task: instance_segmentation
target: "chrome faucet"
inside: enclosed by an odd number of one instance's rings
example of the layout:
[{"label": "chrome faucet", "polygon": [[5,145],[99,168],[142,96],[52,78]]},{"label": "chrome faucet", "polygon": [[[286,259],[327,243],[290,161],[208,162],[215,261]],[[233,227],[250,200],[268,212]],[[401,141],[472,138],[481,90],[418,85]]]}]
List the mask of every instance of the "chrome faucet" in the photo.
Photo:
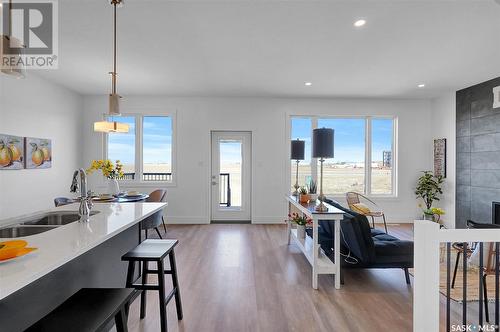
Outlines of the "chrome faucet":
[{"label": "chrome faucet", "polygon": [[79,211],[80,221],[89,221],[90,214],[93,204],[90,191],[87,190],[87,176],[85,171],[82,167],[74,172],[73,177],[72,183],[70,188],[70,192],[76,193],[79,189],[78,180],[78,175],[80,175],[80,196],[81,194]]}]

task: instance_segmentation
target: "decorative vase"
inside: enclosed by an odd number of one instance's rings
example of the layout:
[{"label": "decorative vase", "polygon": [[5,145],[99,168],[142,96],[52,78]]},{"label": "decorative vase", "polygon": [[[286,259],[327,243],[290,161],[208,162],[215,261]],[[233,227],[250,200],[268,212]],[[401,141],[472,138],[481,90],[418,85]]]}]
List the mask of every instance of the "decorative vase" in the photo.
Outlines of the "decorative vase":
[{"label": "decorative vase", "polygon": [[423,217],[424,220],[435,221],[434,215],[433,214],[429,214],[425,213],[424,212]]},{"label": "decorative vase", "polygon": [[310,192],[309,196],[309,200],[313,202],[314,202],[318,199],[318,195],[317,193],[311,194]]},{"label": "decorative vase", "polygon": [[108,179],[108,184],[107,193],[113,195],[118,195],[120,192],[119,184],[117,180],[118,179]]},{"label": "decorative vase", "polygon": [[300,239],[304,239],[306,234],[305,231],[305,225],[297,225],[297,237]]},{"label": "decorative vase", "polygon": [[300,194],[299,199],[300,199],[300,203],[308,203],[309,199],[309,195],[307,194]]}]

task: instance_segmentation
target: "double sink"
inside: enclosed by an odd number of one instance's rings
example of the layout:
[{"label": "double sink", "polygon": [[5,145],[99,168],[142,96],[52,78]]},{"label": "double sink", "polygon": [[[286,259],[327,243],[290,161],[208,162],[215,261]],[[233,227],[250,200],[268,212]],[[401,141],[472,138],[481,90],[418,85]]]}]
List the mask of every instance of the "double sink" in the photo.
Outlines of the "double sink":
[{"label": "double sink", "polygon": [[[53,229],[79,220],[80,216],[73,211],[60,211],[56,212],[50,212],[24,218],[17,223],[6,226],[0,228],[0,238],[13,238],[24,237],[45,232]],[[98,213],[98,211],[93,211],[89,214],[92,216]]]}]

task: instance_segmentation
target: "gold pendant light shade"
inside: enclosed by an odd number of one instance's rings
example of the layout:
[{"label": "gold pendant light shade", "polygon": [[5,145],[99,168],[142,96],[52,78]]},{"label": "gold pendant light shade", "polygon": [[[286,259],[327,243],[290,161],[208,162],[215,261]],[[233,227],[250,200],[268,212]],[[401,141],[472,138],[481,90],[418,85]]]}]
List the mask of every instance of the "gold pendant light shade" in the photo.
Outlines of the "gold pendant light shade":
[{"label": "gold pendant light shade", "polygon": [[122,123],[114,121],[113,122],[107,121],[100,121],[98,122],[94,122],[94,131],[96,132],[109,133],[128,133],[129,131],[129,125],[125,123]]}]

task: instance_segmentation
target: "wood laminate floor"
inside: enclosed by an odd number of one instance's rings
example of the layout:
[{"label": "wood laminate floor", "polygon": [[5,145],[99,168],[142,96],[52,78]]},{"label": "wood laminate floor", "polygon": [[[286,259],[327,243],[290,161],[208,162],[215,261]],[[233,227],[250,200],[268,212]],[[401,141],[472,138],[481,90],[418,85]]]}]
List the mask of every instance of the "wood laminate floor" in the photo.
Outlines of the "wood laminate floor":
[{"label": "wood laminate floor", "polygon": [[[184,314],[182,322],[177,320],[174,301],[168,305],[168,331],[222,332],[253,331],[274,332],[289,331],[412,331],[412,287],[406,285],[403,271],[398,269],[378,270],[345,270],[345,285],[339,290],[334,289],[332,276],[320,275],[318,291],[311,288],[311,266],[295,245],[286,245],[286,227],[282,225],[232,225],[215,224],[211,225],[168,225],[168,238],[176,238],[180,241],[176,252]],[[158,297],[156,292],[148,292],[147,318],[139,320],[139,298],[131,306],[129,321],[129,330],[134,332],[159,331]],[[401,238],[412,238],[411,225],[390,226],[389,232]],[[168,279],[167,290],[172,285]]]}]

